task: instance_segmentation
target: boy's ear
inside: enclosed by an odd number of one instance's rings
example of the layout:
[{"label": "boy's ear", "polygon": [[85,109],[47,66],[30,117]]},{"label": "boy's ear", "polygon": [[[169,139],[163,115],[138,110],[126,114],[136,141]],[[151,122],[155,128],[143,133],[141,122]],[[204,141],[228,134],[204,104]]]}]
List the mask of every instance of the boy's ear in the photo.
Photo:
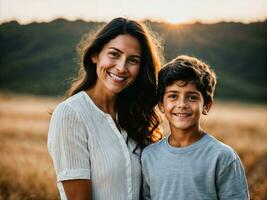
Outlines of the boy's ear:
[{"label": "boy's ear", "polygon": [[158,107],[162,114],[163,113],[165,112],[164,109],[163,104],[164,103],[160,102],[158,103]]},{"label": "boy's ear", "polygon": [[210,101],[210,102],[205,105],[204,105],[203,109],[202,114],[207,115],[213,103],[213,101]]}]

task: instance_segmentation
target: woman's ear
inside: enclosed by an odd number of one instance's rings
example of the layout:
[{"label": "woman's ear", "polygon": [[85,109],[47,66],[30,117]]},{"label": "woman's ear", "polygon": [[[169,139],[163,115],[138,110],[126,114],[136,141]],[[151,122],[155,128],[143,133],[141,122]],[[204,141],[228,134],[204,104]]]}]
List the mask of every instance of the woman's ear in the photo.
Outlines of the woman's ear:
[{"label": "woman's ear", "polygon": [[213,101],[210,101],[210,102],[203,106],[203,110],[202,113],[203,115],[207,115],[213,103]]},{"label": "woman's ear", "polygon": [[163,105],[163,102],[159,102],[158,105],[158,107],[161,113],[165,113]]},{"label": "woman's ear", "polygon": [[94,64],[98,63],[97,62],[97,55],[95,54],[91,56],[91,59]]}]

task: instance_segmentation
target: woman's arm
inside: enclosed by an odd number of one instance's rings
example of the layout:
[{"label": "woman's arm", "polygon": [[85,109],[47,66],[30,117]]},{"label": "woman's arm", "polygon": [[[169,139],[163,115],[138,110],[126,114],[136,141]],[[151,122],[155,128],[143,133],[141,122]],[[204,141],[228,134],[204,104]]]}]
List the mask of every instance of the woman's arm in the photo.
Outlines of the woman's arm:
[{"label": "woman's arm", "polygon": [[72,180],[62,181],[62,184],[66,195],[68,200],[92,200],[92,185],[90,180],[82,179],[78,179],[76,180]]},{"label": "woman's arm", "polygon": [[59,180],[62,184],[65,192],[66,197],[71,200],[77,200],[75,199],[84,200],[91,200],[92,196],[91,181],[90,182],[91,176],[90,155],[88,145],[88,133],[83,123],[73,108],[68,104],[62,103],[54,110],[50,124],[48,138],[48,146],[49,152],[51,156],[56,173],[58,182]]}]

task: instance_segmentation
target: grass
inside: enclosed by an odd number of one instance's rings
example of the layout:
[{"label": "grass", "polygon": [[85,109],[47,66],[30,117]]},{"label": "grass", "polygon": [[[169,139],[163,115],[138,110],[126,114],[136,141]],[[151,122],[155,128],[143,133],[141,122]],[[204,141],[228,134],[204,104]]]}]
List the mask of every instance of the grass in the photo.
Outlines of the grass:
[{"label": "grass", "polygon": [[51,161],[48,155],[46,144],[49,121],[50,116],[48,113],[49,107],[54,107],[58,101],[53,99],[43,99],[36,97],[12,96],[0,95],[0,137],[1,135],[0,145],[0,199],[16,200],[19,199],[26,200],[34,199],[38,200],[42,199],[46,200],[59,199],[59,198],[56,186],[56,180]]},{"label": "grass", "polygon": [[[60,99],[45,98],[24,96],[15,96],[0,93],[0,159],[0,200],[55,200],[60,198],[56,186],[56,179],[51,160],[48,154],[46,144],[48,127],[50,116],[48,112],[50,108],[54,108]],[[251,197],[254,200],[265,200],[267,195],[267,106],[224,102],[219,102],[214,105],[208,116],[203,119],[203,127],[220,140],[233,147],[239,154],[243,162],[246,171]],[[164,129],[168,132],[166,120],[163,125]]]}]

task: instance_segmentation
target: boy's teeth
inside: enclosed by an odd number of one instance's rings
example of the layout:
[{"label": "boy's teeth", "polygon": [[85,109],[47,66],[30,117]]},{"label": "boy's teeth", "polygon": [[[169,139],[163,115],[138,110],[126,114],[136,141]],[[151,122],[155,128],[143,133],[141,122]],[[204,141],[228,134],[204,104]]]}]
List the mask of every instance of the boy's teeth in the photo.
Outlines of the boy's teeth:
[{"label": "boy's teeth", "polygon": [[116,80],[121,81],[122,81],[126,78],[123,77],[120,77],[112,73],[109,73],[110,76]]},{"label": "boy's teeth", "polygon": [[187,117],[189,115],[187,114],[182,114],[176,113],[175,115],[179,117]]}]

